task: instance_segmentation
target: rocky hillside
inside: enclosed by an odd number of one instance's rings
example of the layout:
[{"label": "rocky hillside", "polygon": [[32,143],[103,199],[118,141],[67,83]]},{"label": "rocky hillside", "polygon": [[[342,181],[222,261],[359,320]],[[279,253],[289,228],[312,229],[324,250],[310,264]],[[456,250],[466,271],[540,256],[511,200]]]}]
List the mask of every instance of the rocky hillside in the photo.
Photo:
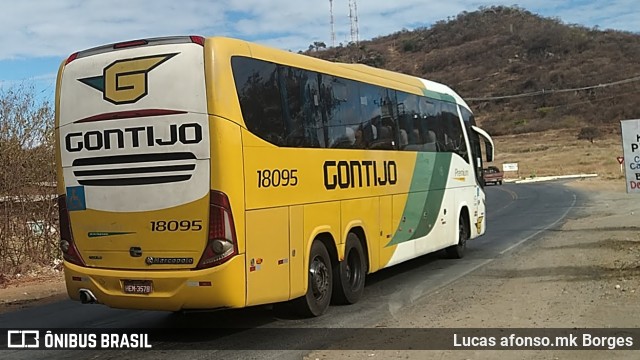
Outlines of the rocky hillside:
[{"label": "rocky hillside", "polygon": [[461,13],[457,17],[440,21],[430,27],[411,31],[405,30],[359,43],[325,49],[316,47],[306,54],[334,61],[357,62],[414,75],[448,84],[467,99],[482,125],[495,135],[541,131],[554,128],[574,128],[595,127],[605,132],[616,131],[619,127],[619,120],[640,117],[640,34],[586,27],[574,24],[565,24],[560,19],[543,17],[518,7],[505,7],[499,6]]}]

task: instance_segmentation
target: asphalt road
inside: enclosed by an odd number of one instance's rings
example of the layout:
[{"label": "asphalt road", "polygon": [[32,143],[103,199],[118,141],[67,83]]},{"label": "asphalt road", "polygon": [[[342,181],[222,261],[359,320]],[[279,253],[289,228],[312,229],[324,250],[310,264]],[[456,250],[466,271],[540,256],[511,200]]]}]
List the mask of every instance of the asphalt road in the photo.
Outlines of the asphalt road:
[{"label": "asphalt road", "polygon": [[[487,187],[487,231],[485,235],[468,243],[466,256],[459,260],[446,259],[442,253],[431,254],[396,266],[368,276],[363,298],[358,304],[347,306],[332,306],[323,317],[311,319],[292,318],[267,306],[236,310],[191,313],[178,315],[160,312],[117,310],[98,305],[84,305],[67,300],[0,315],[0,329],[31,328],[113,329],[120,328],[148,330],[166,329],[162,335],[163,341],[147,351],[131,350],[107,351],[90,350],[0,351],[0,359],[60,359],[64,358],[123,359],[135,358],[139,360],[164,358],[185,359],[299,359],[311,350],[328,348],[338,339],[344,337],[349,328],[371,328],[383,320],[403,310],[409,305],[502,256],[509,256],[510,251],[527,241],[534,241],[538,235],[559,225],[566,216],[582,202],[582,195],[556,181],[552,183],[512,184]],[[226,329],[212,330],[215,326]],[[2,341],[5,334],[0,334]]]}]

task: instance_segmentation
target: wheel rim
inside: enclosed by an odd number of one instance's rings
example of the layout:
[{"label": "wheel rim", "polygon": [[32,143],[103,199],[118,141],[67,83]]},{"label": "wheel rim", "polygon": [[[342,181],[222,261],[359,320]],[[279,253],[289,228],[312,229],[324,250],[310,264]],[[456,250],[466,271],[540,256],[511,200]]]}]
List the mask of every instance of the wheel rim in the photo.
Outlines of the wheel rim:
[{"label": "wheel rim", "polygon": [[319,257],[315,257],[312,262],[310,268],[310,273],[312,290],[314,297],[317,301],[321,301],[326,295],[328,291],[329,287],[329,273],[328,268],[323,260]]},{"label": "wheel rim", "polygon": [[346,272],[347,283],[350,285],[351,289],[357,289],[362,275],[360,271],[361,267],[361,260],[356,251],[350,251],[347,260],[346,265],[346,269],[345,274]]}]

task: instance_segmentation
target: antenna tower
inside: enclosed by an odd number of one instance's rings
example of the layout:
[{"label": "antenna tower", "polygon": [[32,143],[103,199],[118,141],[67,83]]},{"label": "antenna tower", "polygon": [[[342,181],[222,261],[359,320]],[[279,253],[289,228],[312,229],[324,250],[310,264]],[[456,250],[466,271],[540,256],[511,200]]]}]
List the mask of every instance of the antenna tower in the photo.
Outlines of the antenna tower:
[{"label": "antenna tower", "polygon": [[351,27],[351,42],[358,43],[359,43],[358,17],[357,12],[357,5],[356,0],[349,0],[349,15]]},{"label": "antenna tower", "polygon": [[333,5],[333,0],[329,0],[330,10],[330,17],[331,37],[331,46],[334,47],[335,47],[335,37],[336,37],[334,28],[334,24]]}]

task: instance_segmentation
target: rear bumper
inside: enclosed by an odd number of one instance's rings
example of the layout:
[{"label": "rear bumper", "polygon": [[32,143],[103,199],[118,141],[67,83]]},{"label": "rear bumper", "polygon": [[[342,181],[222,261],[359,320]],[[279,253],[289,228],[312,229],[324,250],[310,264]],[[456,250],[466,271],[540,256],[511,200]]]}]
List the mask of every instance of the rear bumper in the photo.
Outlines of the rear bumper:
[{"label": "rear bumper", "polygon": [[[246,291],[245,258],[243,254],[234,257],[225,264],[210,269],[198,270],[174,270],[152,271],[99,269],[74,265],[65,261],[64,264],[66,285],[69,298],[80,302],[80,289],[90,290],[95,296],[98,302],[114,308],[152,310],[176,311],[186,309],[240,308],[246,306]],[[153,284],[153,292],[149,294],[126,294],[123,289],[123,283],[124,279],[135,280],[151,280]]]}]

